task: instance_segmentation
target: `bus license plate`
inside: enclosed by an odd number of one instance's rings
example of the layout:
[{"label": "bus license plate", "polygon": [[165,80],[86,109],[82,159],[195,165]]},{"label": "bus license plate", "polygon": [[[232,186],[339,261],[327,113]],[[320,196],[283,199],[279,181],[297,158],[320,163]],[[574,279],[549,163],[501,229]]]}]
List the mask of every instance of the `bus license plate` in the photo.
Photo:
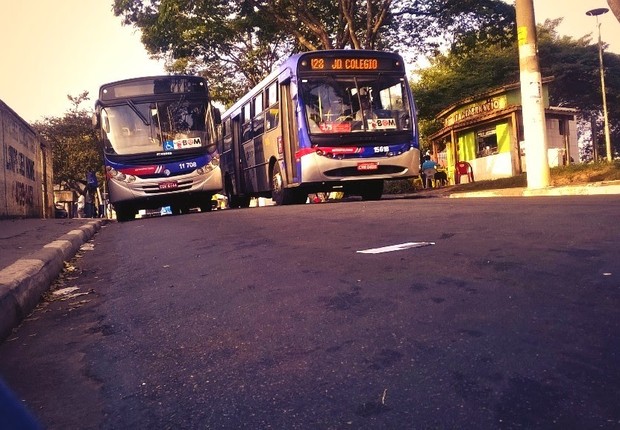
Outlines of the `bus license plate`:
[{"label": "bus license plate", "polygon": [[378,170],[378,162],[361,162],[357,164],[357,170],[361,171]]},{"label": "bus license plate", "polygon": [[169,181],[167,182],[160,182],[158,185],[160,190],[168,190],[177,189],[178,187],[178,182],[176,181]]}]

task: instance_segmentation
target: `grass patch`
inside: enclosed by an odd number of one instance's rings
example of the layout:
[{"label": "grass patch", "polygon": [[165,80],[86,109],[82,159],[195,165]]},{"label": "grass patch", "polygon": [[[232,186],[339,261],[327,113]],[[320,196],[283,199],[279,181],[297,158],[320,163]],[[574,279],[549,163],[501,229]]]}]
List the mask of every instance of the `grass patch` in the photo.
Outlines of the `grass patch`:
[{"label": "grass patch", "polygon": [[572,164],[568,166],[564,166],[551,169],[551,180],[553,186],[575,184],[585,184],[595,182],[620,180],[620,159],[610,163],[603,161],[590,163]]}]

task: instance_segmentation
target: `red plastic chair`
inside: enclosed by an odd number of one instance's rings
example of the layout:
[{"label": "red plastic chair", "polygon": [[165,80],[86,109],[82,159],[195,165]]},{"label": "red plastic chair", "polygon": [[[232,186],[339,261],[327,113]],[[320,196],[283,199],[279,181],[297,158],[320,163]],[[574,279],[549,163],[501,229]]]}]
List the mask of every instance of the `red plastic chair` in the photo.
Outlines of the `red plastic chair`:
[{"label": "red plastic chair", "polygon": [[455,166],[455,183],[459,185],[462,176],[467,176],[469,182],[474,182],[474,177],[473,170],[471,164],[465,161],[458,161]]}]

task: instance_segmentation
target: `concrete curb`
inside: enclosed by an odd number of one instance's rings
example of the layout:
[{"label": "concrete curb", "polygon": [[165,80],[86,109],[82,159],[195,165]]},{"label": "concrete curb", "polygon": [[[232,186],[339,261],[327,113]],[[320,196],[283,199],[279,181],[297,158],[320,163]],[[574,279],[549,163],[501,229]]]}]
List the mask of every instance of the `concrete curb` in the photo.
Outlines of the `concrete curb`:
[{"label": "concrete curb", "polygon": [[620,194],[620,181],[612,181],[610,182],[599,182],[583,185],[552,186],[540,189],[529,189],[521,187],[491,190],[466,192],[458,192],[449,194],[447,197],[452,198],[469,198],[492,197],[526,197],[549,196],[574,196],[597,195]]},{"label": "concrete curb", "polygon": [[63,269],[64,261],[71,259],[80,248],[82,244],[90,240],[106,221],[105,219],[96,219],[85,224],[78,229],[72,230],[58,239],[44,246],[41,250],[34,253],[30,257],[20,259],[0,272],[0,342],[7,338],[13,329],[30,313],[39,302],[42,294],[49,289],[53,281]]}]

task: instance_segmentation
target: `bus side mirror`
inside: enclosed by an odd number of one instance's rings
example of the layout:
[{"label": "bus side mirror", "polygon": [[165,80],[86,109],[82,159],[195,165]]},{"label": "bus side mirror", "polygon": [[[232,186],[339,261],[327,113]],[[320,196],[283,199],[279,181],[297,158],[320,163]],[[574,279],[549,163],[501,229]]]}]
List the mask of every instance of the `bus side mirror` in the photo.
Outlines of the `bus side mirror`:
[{"label": "bus side mirror", "polygon": [[92,128],[94,129],[98,129],[100,125],[99,116],[97,113],[93,113],[92,118],[91,116]]},{"label": "bus side mirror", "polygon": [[215,124],[220,125],[221,123],[221,113],[219,109],[220,108],[213,108],[213,112],[214,120]]}]

